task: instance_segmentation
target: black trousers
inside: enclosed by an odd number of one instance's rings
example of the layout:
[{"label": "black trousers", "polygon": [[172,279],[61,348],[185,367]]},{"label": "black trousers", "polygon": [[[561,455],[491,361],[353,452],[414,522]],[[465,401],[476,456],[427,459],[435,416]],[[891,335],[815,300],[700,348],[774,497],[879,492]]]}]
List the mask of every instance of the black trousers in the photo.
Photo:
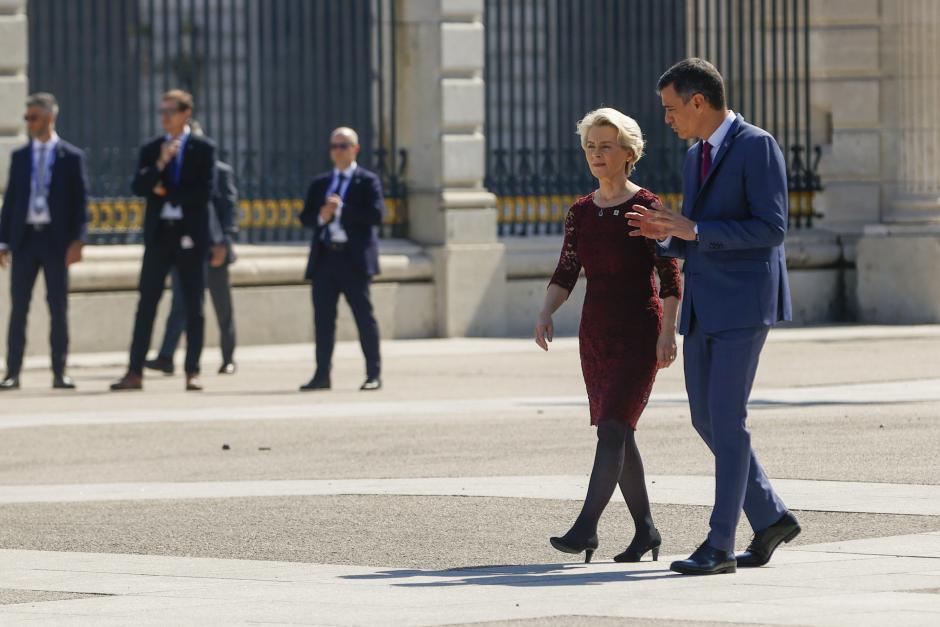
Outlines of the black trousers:
[{"label": "black trousers", "polygon": [[50,338],[52,369],[55,375],[64,375],[69,341],[67,313],[68,301],[68,270],[65,263],[66,250],[50,245],[48,227],[38,232],[28,225],[24,244],[12,255],[11,282],[11,297],[12,305],[8,333],[7,371],[10,376],[17,376],[21,370],[26,343],[26,327],[31,298],[37,276],[41,268],[46,284],[46,296],[51,318]]},{"label": "black trousers", "polygon": [[330,374],[332,356],[335,343],[337,308],[340,294],[344,296],[350,306],[358,329],[360,344],[365,358],[367,377],[380,377],[379,330],[370,299],[371,276],[354,268],[349,255],[343,251],[322,250],[319,256],[312,288],[315,332],[316,369],[318,377]]},{"label": "black trousers", "polygon": [[144,362],[149,348],[158,304],[163,294],[167,275],[174,266],[178,270],[186,312],[187,344],[185,363],[185,372],[189,375],[198,374],[204,338],[204,311],[203,306],[207,260],[207,251],[196,248],[184,249],[180,246],[182,234],[179,225],[161,221],[152,242],[145,247],[139,282],[139,301],[135,319],[130,356],[129,371],[142,376]]}]

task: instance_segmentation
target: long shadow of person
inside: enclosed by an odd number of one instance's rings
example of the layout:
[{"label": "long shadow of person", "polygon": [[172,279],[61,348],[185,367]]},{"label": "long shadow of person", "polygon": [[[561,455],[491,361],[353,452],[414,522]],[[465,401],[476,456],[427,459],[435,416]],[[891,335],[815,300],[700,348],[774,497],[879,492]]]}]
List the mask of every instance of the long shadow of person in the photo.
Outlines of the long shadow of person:
[{"label": "long shadow of person", "polygon": [[395,586],[417,587],[487,586],[534,587],[581,585],[598,585],[606,583],[655,580],[679,576],[666,569],[623,571],[598,570],[584,565],[568,564],[536,564],[534,565],[469,567],[434,571],[415,569],[396,569],[361,575],[348,575],[340,578],[354,580],[401,580],[409,578],[429,578],[431,581],[421,581],[394,583]]}]

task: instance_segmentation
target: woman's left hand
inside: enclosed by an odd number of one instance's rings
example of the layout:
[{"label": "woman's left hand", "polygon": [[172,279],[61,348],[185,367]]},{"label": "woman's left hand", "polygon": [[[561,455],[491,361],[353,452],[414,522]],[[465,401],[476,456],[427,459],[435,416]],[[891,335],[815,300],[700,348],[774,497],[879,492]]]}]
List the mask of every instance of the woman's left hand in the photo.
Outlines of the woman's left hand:
[{"label": "woman's left hand", "polygon": [[657,368],[667,368],[674,362],[677,356],[677,346],[675,329],[663,329],[659,336],[657,343]]}]

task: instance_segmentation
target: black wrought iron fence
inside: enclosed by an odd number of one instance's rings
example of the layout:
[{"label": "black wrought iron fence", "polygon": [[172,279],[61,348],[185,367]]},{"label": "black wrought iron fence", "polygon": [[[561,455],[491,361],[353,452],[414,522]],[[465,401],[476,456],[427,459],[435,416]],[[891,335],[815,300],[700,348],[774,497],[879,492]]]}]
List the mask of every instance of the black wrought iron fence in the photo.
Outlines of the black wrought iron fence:
[{"label": "black wrought iron fence", "polygon": [[329,131],[342,124],[357,129],[363,149],[359,161],[382,176],[389,202],[383,236],[402,236],[407,217],[403,179],[405,156],[397,141],[395,129],[395,0],[345,0],[341,2],[312,2],[305,0],[83,0],[76,2],[29,0],[30,90],[55,92],[61,105],[59,132],[87,152],[92,194],[90,234],[95,243],[128,243],[138,241],[142,219],[142,201],[130,196],[129,187],[139,144],[160,131],[157,109],[162,91],[179,86],[195,94],[197,118],[219,147],[219,157],[234,167],[241,197],[239,221],[242,240],[254,242],[299,241],[307,237],[296,218],[310,177],[330,167],[327,149]]},{"label": "black wrought iron fence", "polygon": [[647,156],[639,162],[633,179],[659,194],[667,205],[677,209],[681,206],[681,162],[687,148],[663,122],[661,107],[653,89],[661,72],[681,58],[696,55],[711,59],[725,74],[731,107],[774,134],[788,158],[791,220],[796,227],[813,225],[812,196],[821,186],[816,170],[820,150],[809,159],[810,132],[807,0],[485,0],[486,37],[487,187],[498,196],[500,235],[560,234],[565,211],[574,199],[595,187],[575,133],[575,123],[587,110],[609,105],[633,116],[644,130]]}]

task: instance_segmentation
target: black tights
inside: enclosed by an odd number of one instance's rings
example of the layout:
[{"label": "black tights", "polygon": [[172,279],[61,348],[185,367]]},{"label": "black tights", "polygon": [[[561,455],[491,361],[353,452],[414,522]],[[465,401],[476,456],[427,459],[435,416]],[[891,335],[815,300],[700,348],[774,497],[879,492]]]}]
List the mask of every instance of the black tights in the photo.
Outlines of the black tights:
[{"label": "black tights", "polygon": [[637,537],[649,537],[654,527],[646,487],[642,461],[635,439],[635,432],[628,424],[608,419],[599,423],[597,433],[598,440],[593,468],[584,505],[574,525],[567,535],[582,539],[592,537],[596,532],[598,522],[618,483],[634,522]]}]

